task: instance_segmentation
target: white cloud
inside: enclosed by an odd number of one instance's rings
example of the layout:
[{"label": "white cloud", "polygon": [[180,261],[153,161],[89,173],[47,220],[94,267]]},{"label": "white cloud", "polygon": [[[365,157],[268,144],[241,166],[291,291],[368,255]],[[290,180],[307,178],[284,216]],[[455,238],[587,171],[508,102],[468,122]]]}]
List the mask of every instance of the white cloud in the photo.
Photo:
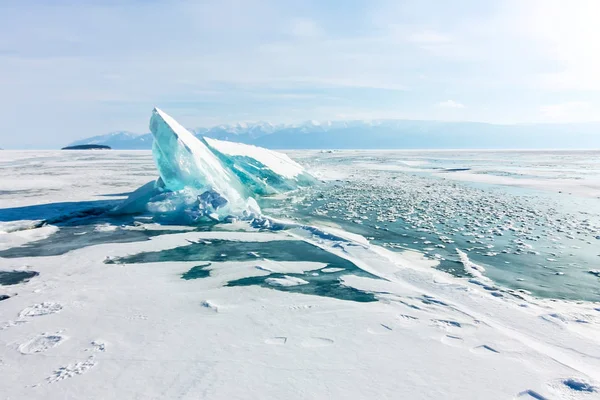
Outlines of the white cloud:
[{"label": "white cloud", "polygon": [[596,91],[600,90],[600,39],[600,25],[597,20],[600,13],[600,0],[579,0],[575,1],[557,0],[536,0],[534,1],[520,2],[519,6],[523,9],[521,24],[525,33],[529,38],[537,41],[538,45],[545,53],[550,65],[554,64],[553,70],[540,75],[541,84],[545,87],[555,90],[575,90]]},{"label": "white cloud", "polygon": [[449,109],[460,109],[465,108],[465,105],[459,102],[452,100],[447,100],[441,102],[436,105],[439,107]]},{"label": "white cloud", "polygon": [[[506,0],[495,2],[460,0],[472,7],[457,7],[454,2],[402,2],[391,0],[364,3],[364,7],[333,8],[321,2],[308,2],[295,6],[276,0],[224,0],[217,2],[175,2],[166,8],[156,2],[142,2],[133,6],[112,2],[82,2],[77,8],[65,3],[29,7],[18,2],[7,12],[0,14],[0,105],[5,111],[3,147],[22,140],[23,135],[7,135],[13,131],[31,132],[36,141],[55,142],[58,134],[67,142],[86,132],[91,135],[119,129],[146,130],[146,113],[155,104],[172,103],[170,111],[197,110],[190,125],[205,124],[201,118],[235,121],[239,116],[247,118],[275,115],[275,121],[288,117],[326,119],[346,115],[385,117],[460,119],[500,122],[525,122],[600,119],[600,113],[592,114],[600,98],[600,27],[595,18],[600,14],[600,0]],[[440,100],[459,95],[468,107],[456,100]],[[587,105],[577,102],[565,103],[574,98],[591,102]],[[540,108],[539,98],[552,99]],[[572,90],[588,90],[584,96]]]}]

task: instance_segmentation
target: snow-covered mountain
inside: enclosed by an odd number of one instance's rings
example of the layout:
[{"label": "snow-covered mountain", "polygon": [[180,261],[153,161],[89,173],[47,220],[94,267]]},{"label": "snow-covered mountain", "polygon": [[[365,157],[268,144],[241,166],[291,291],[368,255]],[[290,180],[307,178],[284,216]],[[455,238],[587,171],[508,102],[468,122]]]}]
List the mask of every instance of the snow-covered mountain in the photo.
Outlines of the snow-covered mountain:
[{"label": "snow-covered mountain", "polygon": [[[256,145],[274,149],[438,149],[483,148],[523,149],[532,148],[600,148],[600,123],[572,124],[536,124],[502,125],[472,122],[454,122],[399,120],[379,120],[375,121],[309,121],[299,124],[273,124],[266,122],[246,123],[191,129],[195,135]],[[129,132],[115,132],[102,135],[76,141],[69,145],[95,144],[106,145],[114,149],[150,149],[152,144],[152,134],[137,134]]]},{"label": "snow-covered mountain", "polygon": [[205,136],[221,140],[227,140],[246,143],[249,143],[263,136],[269,135],[285,127],[287,125],[276,125],[266,122],[258,122],[256,123],[239,123],[231,125],[220,125],[210,128],[197,128],[192,130],[196,136]]},{"label": "snow-covered mountain", "polygon": [[151,149],[153,139],[151,134],[140,134],[124,131],[116,131],[104,135],[100,135],[84,139],[79,140],[69,144],[69,146],[78,146],[87,144],[104,145],[111,147],[113,149],[130,149],[134,150],[141,149]]}]

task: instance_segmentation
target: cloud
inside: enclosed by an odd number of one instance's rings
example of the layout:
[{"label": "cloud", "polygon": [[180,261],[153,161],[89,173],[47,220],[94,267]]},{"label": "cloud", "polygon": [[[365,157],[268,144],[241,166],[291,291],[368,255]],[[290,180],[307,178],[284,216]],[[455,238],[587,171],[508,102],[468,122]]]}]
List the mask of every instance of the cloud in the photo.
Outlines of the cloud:
[{"label": "cloud", "polygon": [[449,109],[461,109],[465,108],[465,105],[459,102],[452,100],[447,100],[441,102],[436,105],[439,107]]},{"label": "cloud", "polygon": [[[274,0],[233,0],[189,2],[123,0],[118,2],[73,1],[14,3],[0,14],[0,107],[5,111],[4,128],[0,133],[0,147],[13,147],[22,142],[56,143],[119,129],[145,131],[147,115],[154,104],[167,104],[173,114],[185,113],[191,126],[216,122],[235,122],[238,118],[255,119],[331,119],[337,115],[396,116],[412,119],[460,119],[493,122],[532,122],[540,120],[588,119],[600,102],[600,64],[600,26],[595,20],[600,4],[597,0],[579,0],[576,4],[563,0],[505,0],[496,2],[475,0],[401,2],[390,0],[348,2],[344,7],[332,6],[331,2],[290,2]],[[563,105],[572,99],[588,101],[588,108]],[[440,101],[448,96],[461,99]]]},{"label": "cloud", "polygon": [[519,5],[523,11],[521,23],[523,34],[529,39],[535,41],[553,67],[551,71],[540,74],[539,81],[545,88],[556,90],[567,90],[600,91],[600,39],[600,25],[597,20],[600,13],[600,2],[596,0],[580,0],[573,2],[561,0],[529,0]]}]

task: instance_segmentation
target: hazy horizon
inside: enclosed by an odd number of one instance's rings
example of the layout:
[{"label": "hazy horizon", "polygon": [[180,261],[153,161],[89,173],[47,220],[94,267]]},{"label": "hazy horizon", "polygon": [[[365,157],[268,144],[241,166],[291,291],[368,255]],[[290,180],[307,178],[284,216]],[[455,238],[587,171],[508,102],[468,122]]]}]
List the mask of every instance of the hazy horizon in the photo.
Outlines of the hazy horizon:
[{"label": "hazy horizon", "polygon": [[[600,129],[600,123],[542,124],[497,124],[461,121],[437,121],[397,120],[354,121],[307,121],[297,124],[272,124],[265,121],[208,127],[187,128],[198,137],[203,136],[216,139],[245,143],[273,149],[411,149],[501,149],[505,150],[532,149],[585,149],[600,148],[600,136],[596,134]],[[151,133],[116,131],[101,135],[86,137],[70,142],[44,148],[33,145],[12,149],[57,149],[67,146],[74,146],[94,144],[108,146],[115,150],[150,150],[153,139]]]},{"label": "hazy horizon", "polygon": [[0,105],[3,120],[0,148],[55,147],[80,139],[120,130],[145,133],[150,112],[156,103],[177,117],[184,125],[193,127],[262,120],[286,123],[308,120],[354,120],[391,119],[465,121],[500,124],[533,123],[574,123],[600,120],[600,46],[600,29],[595,16],[600,14],[600,3],[592,0],[573,2],[558,0],[506,0],[494,2],[463,0],[451,4],[431,0],[416,2],[375,1],[295,2],[266,0],[189,2],[185,1],[151,2],[132,0],[117,3],[92,0],[76,3],[65,0],[49,3],[38,0],[0,4]]}]

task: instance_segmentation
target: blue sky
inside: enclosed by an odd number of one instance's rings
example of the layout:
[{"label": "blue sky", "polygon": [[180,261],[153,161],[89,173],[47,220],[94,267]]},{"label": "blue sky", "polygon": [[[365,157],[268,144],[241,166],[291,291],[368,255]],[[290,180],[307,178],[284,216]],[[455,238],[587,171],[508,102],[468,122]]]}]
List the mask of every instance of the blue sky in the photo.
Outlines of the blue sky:
[{"label": "blue sky", "polygon": [[0,131],[0,147],[57,147],[76,139],[117,130],[146,132],[152,106],[157,105],[189,127],[244,121],[298,122],[303,120],[404,118],[409,119],[464,120],[502,123],[599,121],[600,113],[600,0],[413,0],[331,0],[327,1],[247,0],[190,1],[0,0],[0,112],[3,122]]}]

